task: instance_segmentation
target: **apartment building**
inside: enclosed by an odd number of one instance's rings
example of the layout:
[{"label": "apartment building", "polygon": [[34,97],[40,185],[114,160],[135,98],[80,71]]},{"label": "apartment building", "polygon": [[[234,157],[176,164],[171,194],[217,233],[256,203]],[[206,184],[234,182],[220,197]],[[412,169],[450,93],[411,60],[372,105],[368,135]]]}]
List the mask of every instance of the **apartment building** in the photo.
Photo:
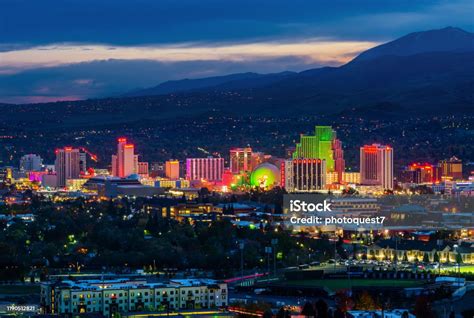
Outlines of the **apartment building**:
[{"label": "apartment building", "polygon": [[97,280],[66,280],[45,282],[41,286],[41,309],[43,314],[63,314],[98,313],[110,318],[116,313],[138,312],[145,311],[158,311],[179,312],[180,310],[195,309],[218,308],[228,305],[227,290],[227,284],[209,279],[178,279],[165,282],[149,282],[145,279],[138,279],[121,278],[117,279]]}]

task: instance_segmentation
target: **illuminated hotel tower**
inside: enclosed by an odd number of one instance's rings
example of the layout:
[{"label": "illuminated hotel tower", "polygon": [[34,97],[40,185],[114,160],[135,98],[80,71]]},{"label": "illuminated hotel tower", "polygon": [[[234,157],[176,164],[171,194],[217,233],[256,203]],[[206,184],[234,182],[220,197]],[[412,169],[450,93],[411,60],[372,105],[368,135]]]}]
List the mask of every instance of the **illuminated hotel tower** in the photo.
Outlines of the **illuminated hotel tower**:
[{"label": "illuminated hotel tower", "polygon": [[338,181],[342,183],[342,176],[345,169],[345,162],[343,158],[344,153],[343,153],[341,140],[337,139],[336,133],[331,126],[315,126],[315,135],[301,135],[300,143],[297,144],[295,151],[293,154],[293,159],[318,159],[325,160],[327,172],[337,172],[338,176]]},{"label": "illuminated hotel tower", "polygon": [[127,138],[119,138],[117,148],[117,154],[112,156],[112,175],[123,178],[138,172],[138,155],[134,155],[134,145],[127,143]]},{"label": "illuminated hotel tower", "polygon": [[210,157],[208,158],[190,158],[186,159],[186,179],[191,180],[200,180],[202,179],[208,181],[221,181],[224,170],[224,158],[214,158]]},{"label": "illuminated hotel tower", "polygon": [[243,171],[244,172],[251,171],[252,169],[251,163],[252,159],[252,148],[246,147],[248,148],[234,148],[230,150],[230,171],[234,174],[238,174]]},{"label": "illuminated hotel tower", "polygon": [[360,172],[361,184],[366,185],[382,186],[385,189],[393,190],[393,148],[384,145],[376,144],[366,145],[360,148]]},{"label": "illuminated hotel tower", "polygon": [[165,174],[166,178],[173,180],[175,180],[179,179],[180,175],[180,164],[178,160],[169,160],[165,162]]},{"label": "illuminated hotel tower", "polygon": [[291,160],[287,160],[282,164],[281,171],[282,174],[281,179],[281,186],[285,188],[289,192],[311,192],[324,189],[326,185],[326,165],[325,160],[317,159],[293,159]]},{"label": "illuminated hotel tower", "polygon": [[74,148],[70,147],[63,147],[65,148],[56,149],[55,154],[56,152],[55,168],[57,176],[57,187],[66,187],[66,179],[77,179],[80,175],[80,153],[79,149]]},{"label": "illuminated hotel tower", "polygon": [[449,159],[444,160],[440,161],[438,165],[441,169],[442,176],[444,179],[453,180],[461,180],[463,179],[462,168],[462,161],[454,156]]}]

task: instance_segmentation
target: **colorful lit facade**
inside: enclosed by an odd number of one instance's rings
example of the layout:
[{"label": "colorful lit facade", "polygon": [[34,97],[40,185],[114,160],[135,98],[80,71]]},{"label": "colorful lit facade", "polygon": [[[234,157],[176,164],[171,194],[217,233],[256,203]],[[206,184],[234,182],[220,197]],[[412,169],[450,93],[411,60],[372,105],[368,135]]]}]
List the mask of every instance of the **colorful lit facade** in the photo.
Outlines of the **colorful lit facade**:
[{"label": "colorful lit facade", "polygon": [[418,184],[422,184],[427,183],[425,184],[439,183],[441,180],[441,167],[433,165],[426,163],[413,163],[406,167],[402,172],[400,177],[400,181]]},{"label": "colorful lit facade", "polygon": [[248,147],[246,148],[232,148],[230,151],[230,171],[234,174],[238,174],[242,172],[247,172],[252,170],[252,166],[251,162],[252,158],[252,148]]},{"label": "colorful lit facade", "polygon": [[269,189],[276,185],[280,184],[280,171],[275,165],[268,163],[263,163],[254,169],[251,174],[250,178],[250,182],[251,186],[258,187],[264,189]]},{"label": "colorful lit facade", "polygon": [[165,174],[166,178],[173,180],[179,179],[180,175],[180,164],[178,160],[169,160],[165,162]]},{"label": "colorful lit facade", "polygon": [[362,185],[380,186],[386,189],[393,190],[393,148],[385,145],[375,144],[370,145],[366,145],[360,148],[360,177]]},{"label": "colorful lit facade", "polygon": [[140,177],[148,177],[149,173],[149,166],[148,162],[138,162],[138,171],[137,171]]},{"label": "colorful lit facade", "polygon": [[306,159],[298,159],[286,160],[282,165],[282,186],[289,192],[312,192],[322,190],[326,188],[327,169],[325,160],[317,159]]},{"label": "colorful lit facade", "polygon": [[462,180],[463,178],[462,165],[462,161],[456,157],[454,156],[449,159],[444,160],[440,161],[438,165],[441,169],[442,176],[444,179],[457,181],[458,180]]},{"label": "colorful lit facade", "polygon": [[80,161],[80,150],[76,148],[69,147],[60,148],[55,150],[56,156],[55,164],[56,178],[56,187],[66,187],[66,179],[75,179],[79,178],[81,170]]},{"label": "colorful lit facade", "polygon": [[300,143],[298,143],[292,157],[295,159],[320,159],[326,161],[326,168],[328,172],[337,172],[338,178],[338,182],[342,183],[342,175],[345,169],[345,162],[343,156],[342,143],[337,137],[336,133],[331,126],[315,126],[315,135],[301,135],[300,139]]},{"label": "colorful lit facade", "polygon": [[[116,155],[112,155],[112,175],[118,177],[124,178],[129,176],[133,174],[139,174],[139,168],[138,155],[135,155],[135,145],[128,143],[126,138],[120,137],[122,138],[118,138],[117,151]],[[144,167],[142,165],[142,170]]]},{"label": "colorful lit facade", "polygon": [[214,181],[221,181],[224,170],[224,158],[217,158],[210,157],[206,158],[186,158],[186,180],[204,180],[213,182]]}]

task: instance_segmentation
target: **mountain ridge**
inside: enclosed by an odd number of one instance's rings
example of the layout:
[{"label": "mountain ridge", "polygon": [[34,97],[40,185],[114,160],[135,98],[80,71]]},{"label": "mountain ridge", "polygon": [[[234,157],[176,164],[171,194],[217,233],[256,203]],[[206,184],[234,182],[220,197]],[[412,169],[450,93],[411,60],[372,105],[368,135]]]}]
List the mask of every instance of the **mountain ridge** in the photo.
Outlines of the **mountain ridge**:
[{"label": "mountain ridge", "polygon": [[[460,53],[474,51],[474,34],[459,28],[450,27],[440,29],[416,32],[411,33],[394,40],[364,51],[349,62],[338,67],[324,67],[306,70],[299,72],[286,72],[265,74],[251,73],[253,72],[231,74],[222,76],[202,78],[198,79],[187,79],[165,82],[151,88],[124,95],[125,96],[146,96],[207,90],[223,90],[253,88],[259,88],[276,83],[281,80],[284,81],[300,77],[309,77],[320,76],[324,74],[356,63],[365,62],[387,56],[410,56],[427,53],[444,52]],[[182,87],[183,83],[186,87]]]},{"label": "mountain ridge", "polygon": [[[85,125],[89,122],[105,121],[123,123],[134,121],[179,118],[197,116],[208,113],[221,114],[278,116],[282,117],[295,116],[333,115],[343,113],[347,110],[358,109],[366,114],[375,111],[382,116],[399,112],[401,116],[410,116],[414,114],[434,114],[464,112],[474,112],[474,51],[446,51],[424,52],[411,55],[385,54],[371,58],[357,59],[338,67],[326,67],[294,73],[261,74],[253,73],[241,73],[236,76],[224,76],[214,81],[212,86],[206,86],[209,82],[204,81],[205,87],[189,89],[189,80],[185,82],[188,90],[162,95],[132,96],[119,96],[112,98],[94,99],[72,102],[58,102],[11,107],[10,105],[1,106],[5,119],[18,120],[18,114],[13,110],[20,108],[34,121],[52,123],[53,119],[65,124]],[[455,29],[447,32],[459,32]],[[388,106],[387,113],[383,108]]]}]

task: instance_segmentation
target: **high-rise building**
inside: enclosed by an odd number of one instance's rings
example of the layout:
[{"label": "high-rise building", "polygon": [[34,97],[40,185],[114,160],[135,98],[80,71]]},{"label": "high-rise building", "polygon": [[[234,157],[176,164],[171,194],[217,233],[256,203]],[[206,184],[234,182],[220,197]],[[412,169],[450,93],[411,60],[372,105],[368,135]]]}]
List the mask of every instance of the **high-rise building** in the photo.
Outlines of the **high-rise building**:
[{"label": "high-rise building", "polygon": [[442,176],[444,179],[453,180],[461,180],[463,179],[462,168],[462,161],[456,157],[454,156],[449,159],[444,160],[440,161],[438,165],[441,169]]},{"label": "high-rise building", "polygon": [[33,154],[29,154],[22,156],[20,159],[20,165],[19,167],[20,171],[40,171],[42,167],[43,162],[41,157],[39,155]]},{"label": "high-rise building", "polygon": [[83,152],[81,152],[79,153],[80,163],[80,169],[81,173],[86,173],[87,169],[87,153]]},{"label": "high-rise building", "polygon": [[149,173],[149,166],[148,162],[138,162],[138,171],[137,171],[140,176],[144,177],[148,177]]},{"label": "high-rise building", "polygon": [[175,180],[179,179],[180,175],[180,164],[178,160],[169,160],[165,162],[165,174],[166,178],[173,180]]},{"label": "high-rise building", "polygon": [[337,137],[336,133],[331,126],[315,126],[315,135],[301,135],[300,139],[300,143],[297,144],[293,155],[293,159],[318,159],[325,160],[326,164],[326,168],[328,172],[337,172],[338,178],[338,182],[342,182],[342,175],[345,169],[345,163],[343,156],[342,143]]},{"label": "high-rise building", "polygon": [[230,151],[230,171],[235,174],[239,174],[241,172],[247,172],[252,170],[252,148],[249,147],[245,148],[232,148]]},{"label": "high-rise building", "polygon": [[203,179],[207,181],[221,181],[224,170],[224,158],[217,158],[210,157],[206,158],[186,158],[186,180],[199,180]]},{"label": "high-rise building", "polygon": [[66,187],[66,179],[77,179],[80,175],[80,150],[76,148],[68,147],[64,147],[56,150],[55,170],[57,175],[57,187]]},{"label": "high-rise building", "polygon": [[402,182],[406,182],[418,184],[427,183],[435,183],[441,181],[441,167],[436,166],[428,163],[420,164],[422,163],[413,163],[406,167],[401,173],[398,179]]},{"label": "high-rise building", "polygon": [[127,138],[119,138],[117,148],[117,154],[112,156],[112,175],[123,178],[134,174],[138,173],[138,155],[135,155],[134,150],[134,145],[127,142]]},{"label": "high-rise building", "polygon": [[325,160],[317,159],[297,159],[287,160],[282,164],[281,171],[283,175],[281,178],[283,187],[289,192],[311,192],[324,189],[326,185],[327,170]]},{"label": "high-rise building", "polygon": [[343,175],[343,182],[347,184],[360,184],[360,172],[344,172]]},{"label": "high-rise building", "polygon": [[380,186],[386,189],[393,190],[393,148],[385,145],[375,144],[371,145],[366,145],[360,148],[360,177],[362,185],[369,185]]}]

